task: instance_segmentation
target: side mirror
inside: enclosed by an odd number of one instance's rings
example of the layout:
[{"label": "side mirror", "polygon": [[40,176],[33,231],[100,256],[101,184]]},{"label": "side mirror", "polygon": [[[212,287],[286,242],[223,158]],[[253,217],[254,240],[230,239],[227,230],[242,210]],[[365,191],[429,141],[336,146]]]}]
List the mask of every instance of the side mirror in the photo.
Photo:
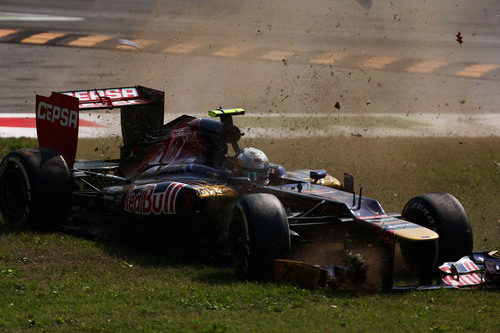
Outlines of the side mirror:
[{"label": "side mirror", "polygon": [[319,179],[325,178],[326,176],[326,170],[311,170],[310,173],[310,178],[314,180],[314,183],[317,183]]}]

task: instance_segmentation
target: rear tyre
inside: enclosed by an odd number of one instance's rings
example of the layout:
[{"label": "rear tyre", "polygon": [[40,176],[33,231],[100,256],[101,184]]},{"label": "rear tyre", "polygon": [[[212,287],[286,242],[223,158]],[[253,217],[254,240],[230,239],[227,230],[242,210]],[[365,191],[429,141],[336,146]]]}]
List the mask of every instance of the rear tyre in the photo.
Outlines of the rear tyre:
[{"label": "rear tyre", "polygon": [[230,227],[230,235],[232,243],[233,255],[233,260],[235,264],[236,273],[241,277],[246,278],[271,278],[274,266],[274,260],[280,258],[288,258],[290,254],[290,232],[286,212],[280,201],[273,194],[259,193],[242,196],[236,203]]},{"label": "rear tyre", "polygon": [[[431,193],[418,196],[408,201],[403,210],[402,215],[404,219],[435,231],[439,236],[437,243],[437,260],[432,266],[431,271],[435,271],[438,264],[451,261],[455,261],[463,257],[472,253],[473,245],[472,229],[467,215],[463,207],[455,197],[447,193]],[[431,244],[426,245],[424,249],[419,249],[418,244],[406,245],[402,244],[402,250],[405,257],[414,257],[413,259],[408,258],[408,260],[417,262],[421,269],[430,265],[425,266],[425,262],[429,262]],[[420,273],[428,278],[429,272],[425,271]]]},{"label": "rear tyre", "polygon": [[69,202],[71,195],[71,174],[62,156],[54,150],[45,148],[23,148],[10,153],[3,159],[0,165],[0,213],[7,224],[14,227],[50,227],[57,223],[63,222],[67,217],[69,209]]}]

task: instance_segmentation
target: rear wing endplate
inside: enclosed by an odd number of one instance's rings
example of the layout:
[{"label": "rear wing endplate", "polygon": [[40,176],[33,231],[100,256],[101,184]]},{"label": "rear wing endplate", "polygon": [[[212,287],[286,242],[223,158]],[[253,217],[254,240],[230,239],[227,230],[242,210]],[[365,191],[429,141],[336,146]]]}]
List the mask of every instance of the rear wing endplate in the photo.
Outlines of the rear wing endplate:
[{"label": "rear wing endplate", "polygon": [[150,131],[157,129],[163,124],[164,110],[164,92],[140,86],[59,92],[54,92],[48,97],[36,95],[36,123],[39,146],[53,149],[59,152],[65,159],[68,166],[72,169],[76,155],[79,123],[79,112],[83,110],[92,110],[120,108],[121,127],[124,144],[135,141]]}]

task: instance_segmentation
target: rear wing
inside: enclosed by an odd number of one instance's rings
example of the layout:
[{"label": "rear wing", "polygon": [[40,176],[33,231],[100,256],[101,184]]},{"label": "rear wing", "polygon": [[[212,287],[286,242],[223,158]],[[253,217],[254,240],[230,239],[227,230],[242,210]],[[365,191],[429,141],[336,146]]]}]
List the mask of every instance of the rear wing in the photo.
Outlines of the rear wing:
[{"label": "rear wing", "polygon": [[127,87],[103,89],[99,89],[59,92],[62,94],[78,98],[79,102],[79,109],[82,110],[110,109],[118,107],[133,105],[141,105],[148,104],[152,102],[149,97],[144,95],[144,89],[149,89],[139,86]]},{"label": "rear wing", "polygon": [[140,86],[127,87],[58,92],[54,92],[48,97],[36,95],[36,123],[39,146],[53,149],[59,152],[65,159],[68,166],[72,169],[76,155],[79,123],[79,112],[83,110],[95,110],[120,108],[120,113],[122,134],[124,145],[135,141],[150,131],[157,129],[163,125],[164,111],[164,92]]}]

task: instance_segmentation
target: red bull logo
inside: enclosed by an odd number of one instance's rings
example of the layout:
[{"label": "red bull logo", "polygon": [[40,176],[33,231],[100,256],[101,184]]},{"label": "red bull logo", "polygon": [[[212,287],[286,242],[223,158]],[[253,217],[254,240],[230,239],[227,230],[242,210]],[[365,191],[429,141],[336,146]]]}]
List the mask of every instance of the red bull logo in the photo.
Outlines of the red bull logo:
[{"label": "red bull logo", "polygon": [[153,214],[157,215],[162,214],[176,214],[175,204],[177,196],[181,188],[185,186],[185,184],[175,182],[171,182],[163,191],[156,191],[157,184],[151,184],[140,186],[135,186],[131,187],[126,196],[124,206],[125,211],[138,214],[148,215]]}]

